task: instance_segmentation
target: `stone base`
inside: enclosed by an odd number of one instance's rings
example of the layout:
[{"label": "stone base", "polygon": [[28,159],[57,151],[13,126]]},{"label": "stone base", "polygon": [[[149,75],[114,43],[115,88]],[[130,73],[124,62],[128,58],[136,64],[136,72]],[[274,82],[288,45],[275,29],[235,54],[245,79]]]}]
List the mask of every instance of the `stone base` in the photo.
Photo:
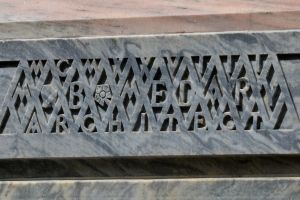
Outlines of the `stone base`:
[{"label": "stone base", "polygon": [[300,194],[300,178],[208,178],[200,179],[195,178],[191,179],[150,179],[146,180],[138,179],[124,180],[120,179],[112,180],[61,180],[43,181],[39,180],[35,181],[5,181],[0,183],[0,199],[50,199],[79,199],[124,200],[130,199],[131,200],[176,199],[180,200],[203,199],[245,199],[265,200],[268,199],[296,199]]}]

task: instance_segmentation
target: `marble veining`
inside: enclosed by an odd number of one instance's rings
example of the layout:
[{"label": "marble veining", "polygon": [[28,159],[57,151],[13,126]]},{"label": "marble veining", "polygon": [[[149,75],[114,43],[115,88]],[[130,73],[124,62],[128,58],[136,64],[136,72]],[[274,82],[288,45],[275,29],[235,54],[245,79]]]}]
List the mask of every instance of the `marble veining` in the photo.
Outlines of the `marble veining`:
[{"label": "marble veining", "polygon": [[5,181],[0,183],[0,199],[21,199],[25,200],[34,199],[82,199],[125,200],[138,200],[143,199],[148,200],[158,199],[162,200],[173,199],[183,200],[196,199],[218,199],[222,200],[233,199],[261,200],[272,199],[298,199],[300,194],[299,187],[299,178],[220,178],[216,179],[212,178],[200,179],[154,179],[144,180],[140,179],[124,180],[120,179],[112,180],[67,180],[33,181]]},{"label": "marble veining", "polygon": [[0,80],[2,84],[0,119],[0,148],[4,152],[0,158],[71,157],[151,156],[165,155],[286,154],[299,153],[299,94],[297,76],[300,71],[297,65],[300,60],[299,31],[279,31],[277,32],[254,32],[198,34],[178,34],[166,36],[107,37],[6,41],[0,42],[0,69],[1,73]]}]

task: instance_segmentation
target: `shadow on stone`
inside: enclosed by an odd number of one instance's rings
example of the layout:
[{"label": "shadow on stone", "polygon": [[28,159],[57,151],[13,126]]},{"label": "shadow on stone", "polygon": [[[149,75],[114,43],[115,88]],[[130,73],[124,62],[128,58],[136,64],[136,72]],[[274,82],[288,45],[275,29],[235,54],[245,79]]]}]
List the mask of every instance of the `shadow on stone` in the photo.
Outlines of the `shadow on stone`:
[{"label": "shadow on stone", "polygon": [[184,178],[193,177],[249,177],[296,176],[300,176],[300,156],[227,156],[223,157],[217,156],[210,156],[206,157],[168,157],[146,158],[116,158],[98,159],[94,158],[88,159],[44,159],[40,160],[34,159],[0,160],[0,176],[2,180],[9,180],[38,179],[93,179],[118,178],[165,178],[180,177]]}]

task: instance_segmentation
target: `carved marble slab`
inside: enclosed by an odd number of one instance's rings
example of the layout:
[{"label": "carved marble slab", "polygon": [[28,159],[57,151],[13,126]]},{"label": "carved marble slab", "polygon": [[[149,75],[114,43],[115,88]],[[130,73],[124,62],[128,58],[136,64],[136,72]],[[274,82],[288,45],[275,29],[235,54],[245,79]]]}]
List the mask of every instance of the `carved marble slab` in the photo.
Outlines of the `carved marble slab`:
[{"label": "carved marble slab", "polygon": [[296,154],[300,152],[299,112],[300,108],[300,31],[283,31],[281,32],[257,32],[206,34],[194,34],[121,37],[108,37],[32,40],[3,40],[0,44],[0,84],[1,89],[0,100],[1,105],[0,120],[0,158],[69,157],[151,156],[168,155],[283,154]]}]

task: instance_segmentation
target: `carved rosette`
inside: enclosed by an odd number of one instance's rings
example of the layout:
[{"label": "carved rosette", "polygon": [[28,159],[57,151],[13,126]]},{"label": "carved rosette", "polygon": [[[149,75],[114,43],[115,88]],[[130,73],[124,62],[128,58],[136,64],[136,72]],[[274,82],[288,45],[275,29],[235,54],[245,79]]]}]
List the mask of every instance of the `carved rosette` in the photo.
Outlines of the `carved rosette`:
[{"label": "carved rosette", "polygon": [[104,106],[105,102],[108,105],[110,102],[112,95],[111,97],[111,93],[110,88],[108,84],[104,84],[102,85],[97,85],[95,94],[94,98],[95,96],[95,101],[101,105],[102,106]]}]

